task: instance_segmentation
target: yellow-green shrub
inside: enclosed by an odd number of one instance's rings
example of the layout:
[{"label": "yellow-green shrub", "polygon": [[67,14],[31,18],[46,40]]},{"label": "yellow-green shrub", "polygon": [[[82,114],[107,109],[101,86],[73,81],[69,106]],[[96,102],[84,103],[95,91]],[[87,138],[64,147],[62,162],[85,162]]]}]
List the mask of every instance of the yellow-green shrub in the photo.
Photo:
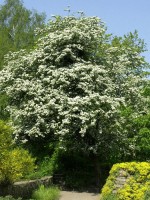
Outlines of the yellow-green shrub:
[{"label": "yellow-green shrub", "polygon": [[[150,185],[150,163],[146,162],[136,163],[138,162],[128,162],[130,163],[125,163],[115,164],[112,168],[110,172],[110,175],[107,180],[102,190],[102,196],[101,200],[107,200],[111,199],[120,200],[146,200],[145,197],[146,193],[149,191]],[[120,176],[120,172],[125,179],[126,177],[126,181],[125,183],[122,187],[118,188],[116,186],[116,178]]]},{"label": "yellow-green shrub", "polygon": [[23,149],[24,148],[15,148],[13,143],[12,136],[12,131],[11,127],[7,126],[3,121],[0,121],[0,184],[6,184],[11,183],[23,177],[27,174],[33,171],[35,167],[34,163],[35,159],[31,157],[31,156],[28,151]]},{"label": "yellow-green shrub", "polygon": [[35,159],[33,159],[30,155],[28,151],[20,148],[16,148],[12,150],[4,153],[6,157],[0,160],[0,183],[4,184],[11,183],[17,180],[18,180],[23,177],[27,174],[33,171],[35,167],[34,164]]}]

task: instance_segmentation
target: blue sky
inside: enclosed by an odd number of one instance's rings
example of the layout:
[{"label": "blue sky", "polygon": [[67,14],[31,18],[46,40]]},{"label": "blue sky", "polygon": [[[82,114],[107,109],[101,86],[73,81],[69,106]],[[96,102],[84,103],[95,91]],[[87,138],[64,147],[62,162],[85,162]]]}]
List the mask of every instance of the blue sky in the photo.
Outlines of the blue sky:
[{"label": "blue sky", "polygon": [[[150,62],[150,0],[24,0],[24,5],[29,9],[35,9],[40,12],[45,12],[48,20],[52,15],[68,15],[64,10],[68,5],[70,5],[72,13],[78,11],[83,11],[88,16],[97,16],[101,18],[105,23],[108,29],[108,33],[112,33],[115,35],[121,36],[131,31],[132,33],[135,29],[139,31],[139,36],[144,40],[147,45],[148,52],[144,54],[148,62]],[[0,0],[1,5],[5,0]]]}]

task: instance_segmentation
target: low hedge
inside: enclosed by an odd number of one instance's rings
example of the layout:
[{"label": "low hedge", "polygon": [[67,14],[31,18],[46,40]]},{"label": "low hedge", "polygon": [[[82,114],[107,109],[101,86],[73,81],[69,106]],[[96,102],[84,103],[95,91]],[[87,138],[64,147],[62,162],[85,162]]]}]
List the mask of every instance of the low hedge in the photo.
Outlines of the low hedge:
[{"label": "low hedge", "polygon": [[126,163],[122,163],[113,165],[112,170],[111,168],[110,174],[106,182],[106,183],[102,189],[101,200],[149,200],[150,198],[150,163],[148,162],[130,162]]}]

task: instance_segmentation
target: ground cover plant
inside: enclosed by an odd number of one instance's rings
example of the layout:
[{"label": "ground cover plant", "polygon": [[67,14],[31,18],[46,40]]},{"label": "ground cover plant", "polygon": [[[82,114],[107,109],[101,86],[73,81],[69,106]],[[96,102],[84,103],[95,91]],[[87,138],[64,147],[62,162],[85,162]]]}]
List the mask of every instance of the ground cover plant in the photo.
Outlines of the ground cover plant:
[{"label": "ground cover plant", "polygon": [[[150,198],[149,194],[150,190],[150,163],[146,162],[131,162],[129,163],[125,163],[115,164],[112,168],[110,172],[110,175],[107,180],[102,190],[102,195],[101,199],[104,200],[113,200],[111,199],[118,200],[132,200],[130,199],[137,200],[147,200]],[[116,181],[118,180],[124,180],[123,185],[118,186],[120,183]]]}]

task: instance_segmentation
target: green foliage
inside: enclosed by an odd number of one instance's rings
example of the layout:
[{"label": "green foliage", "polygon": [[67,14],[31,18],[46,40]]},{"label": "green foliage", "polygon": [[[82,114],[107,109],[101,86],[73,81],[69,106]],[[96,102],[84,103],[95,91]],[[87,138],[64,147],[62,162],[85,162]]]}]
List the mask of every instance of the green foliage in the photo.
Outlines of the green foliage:
[{"label": "green foliage", "polygon": [[[102,190],[102,200],[116,199],[117,200],[131,200],[129,199],[138,200],[144,200],[149,195],[150,179],[150,173],[149,175],[150,169],[150,163],[146,162],[136,163],[137,162],[132,162],[130,163],[125,163],[115,164],[112,168],[110,172],[110,174]],[[126,182],[118,188],[118,183],[117,182],[120,177],[124,177],[126,180]],[[116,192],[113,198],[114,191]]]},{"label": "green foliage", "polygon": [[128,138],[128,140],[124,146],[126,152],[129,151],[133,153],[129,154],[126,154],[128,155],[123,157],[124,160],[119,160],[122,161],[132,161],[133,159],[139,161],[148,161],[150,157],[150,101],[149,84],[149,80],[146,86],[145,84],[144,87],[142,91],[142,95],[144,96],[146,100],[144,105],[143,106],[143,111],[141,111],[135,115],[132,107],[128,107],[124,109],[124,107],[121,111],[121,114],[124,118],[124,125],[123,123],[124,131],[126,131],[128,134],[127,140]]},{"label": "green foliage", "polygon": [[125,35],[122,37],[116,37],[118,36],[113,37],[112,41],[112,45],[115,46],[122,46],[126,48],[131,48],[133,52],[137,52],[140,53],[145,51],[146,50],[146,46],[144,42],[144,40],[140,39],[138,33],[138,32],[136,29],[132,34],[131,32],[126,35]]},{"label": "green foliage", "polygon": [[9,113],[6,109],[6,108],[8,104],[8,96],[5,95],[7,94],[2,94],[1,92],[0,97],[0,119],[3,120],[7,120],[9,117]]},{"label": "green foliage", "polygon": [[33,193],[32,198],[36,200],[58,200],[60,196],[60,190],[56,187],[52,187],[46,188],[42,185],[41,185],[38,190],[37,190]]},{"label": "green foliage", "polygon": [[32,174],[31,172],[28,176],[25,177],[28,179],[33,179],[40,178],[44,176],[49,176],[54,174],[54,172],[58,170],[58,166],[60,161],[59,158],[60,155],[59,154],[60,151],[59,148],[56,148],[52,154],[51,156],[47,156],[43,158],[43,159],[38,162],[38,167],[37,165],[36,172],[35,170]]},{"label": "green foliage", "polygon": [[6,125],[7,124],[2,121],[0,121],[0,143],[1,141],[0,150],[0,155],[2,158],[2,153],[6,151],[4,150],[11,149],[12,145],[12,139],[11,135],[12,133],[12,129],[11,127]]},{"label": "green foliage", "polygon": [[146,128],[141,128],[137,135],[137,141],[136,139],[137,149],[137,159],[139,156],[139,159],[148,160],[150,157],[150,128],[144,127]]},{"label": "green foliage", "polygon": [[0,200],[22,200],[22,198],[20,198],[16,199],[9,195],[10,196],[0,197]]},{"label": "green foliage", "polygon": [[[134,112],[133,107],[131,107],[123,108],[121,111],[121,116],[123,116],[124,120],[123,124],[122,122],[122,127],[124,128],[124,132],[128,133],[127,134],[127,137],[125,141],[124,139],[124,150],[122,147],[120,154],[120,162],[122,161],[126,162],[127,161],[137,160],[138,161],[148,161],[150,157],[150,116],[149,103],[145,102],[145,105],[143,105],[143,111],[141,111],[136,114]],[[123,154],[122,150],[126,152],[126,156],[125,153],[123,157],[121,156]],[[116,159],[116,162],[119,162],[118,161]]]},{"label": "green foliage", "polygon": [[26,176],[27,174],[31,172],[35,169],[35,164],[34,166],[35,159],[32,158],[28,151],[21,148],[15,147],[14,146],[12,138],[12,132],[11,128],[2,121],[0,121],[0,184],[5,185],[5,184],[9,184],[21,178]]},{"label": "green foliage", "polygon": [[4,5],[0,5],[0,67],[2,67],[4,56],[9,51],[16,51],[22,48],[31,48],[34,43],[35,39],[35,35],[34,32],[35,28],[42,27],[44,23],[45,18],[45,14],[39,14],[35,11],[31,11],[25,8],[21,0],[5,0]]},{"label": "green foliage", "polygon": [[[150,96],[150,79],[147,84],[145,86],[143,90],[143,96],[147,97],[148,99]],[[149,103],[150,103],[150,102],[149,101]]]},{"label": "green foliage", "polygon": [[148,105],[146,110],[140,114],[137,118],[133,120],[134,128],[136,131],[136,133],[134,137],[136,148],[136,159],[143,161],[149,160],[150,156],[150,87],[149,82],[148,80],[148,84],[144,87],[143,94],[147,99],[147,103]]}]

